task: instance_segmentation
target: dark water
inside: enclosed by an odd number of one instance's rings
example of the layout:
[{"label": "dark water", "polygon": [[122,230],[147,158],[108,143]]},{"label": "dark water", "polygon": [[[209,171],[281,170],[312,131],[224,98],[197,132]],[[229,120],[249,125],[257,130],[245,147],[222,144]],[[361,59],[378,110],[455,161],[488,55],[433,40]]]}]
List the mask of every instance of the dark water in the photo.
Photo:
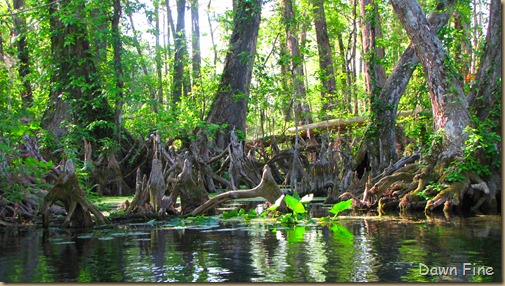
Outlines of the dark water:
[{"label": "dark water", "polygon": [[[58,229],[44,230],[37,228],[0,229],[0,281],[11,282],[59,282],[66,281],[87,282],[110,281],[149,282],[176,281],[180,282],[229,281],[241,282],[258,281],[308,282],[395,281],[421,282],[456,281],[473,281],[496,282],[502,281],[501,237],[502,221],[500,216],[484,216],[469,218],[455,218],[450,222],[438,220],[365,217],[345,217],[340,219],[340,224],[331,227],[310,225],[284,229],[280,227],[274,231],[259,223],[242,225],[239,221],[226,226],[209,225],[183,229],[165,226],[129,225],[117,226],[80,232]],[[424,274],[436,266],[437,275]],[[438,268],[450,270],[447,275],[440,275]]]}]

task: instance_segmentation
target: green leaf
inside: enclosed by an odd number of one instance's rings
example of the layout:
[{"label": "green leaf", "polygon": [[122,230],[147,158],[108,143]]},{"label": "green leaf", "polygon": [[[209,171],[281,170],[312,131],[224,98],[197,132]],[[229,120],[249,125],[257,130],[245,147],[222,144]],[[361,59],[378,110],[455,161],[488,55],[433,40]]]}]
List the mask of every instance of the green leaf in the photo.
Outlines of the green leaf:
[{"label": "green leaf", "polygon": [[229,219],[235,217],[239,216],[238,215],[238,212],[235,208],[235,210],[227,212],[223,212],[222,217],[224,219]]},{"label": "green leaf", "polygon": [[288,213],[290,214],[285,214],[281,219],[281,224],[289,224],[294,222],[293,215],[292,213]]},{"label": "green leaf", "polygon": [[334,205],[333,206],[329,211],[331,213],[335,214],[336,217],[340,212],[341,212],[345,210],[350,209],[352,205],[352,199],[349,199],[345,201],[342,201]]},{"label": "green leaf", "polygon": [[306,210],[302,203],[298,200],[292,196],[288,195],[285,196],[285,201],[288,208],[289,208],[295,213],[305,213],[306,211]]}]

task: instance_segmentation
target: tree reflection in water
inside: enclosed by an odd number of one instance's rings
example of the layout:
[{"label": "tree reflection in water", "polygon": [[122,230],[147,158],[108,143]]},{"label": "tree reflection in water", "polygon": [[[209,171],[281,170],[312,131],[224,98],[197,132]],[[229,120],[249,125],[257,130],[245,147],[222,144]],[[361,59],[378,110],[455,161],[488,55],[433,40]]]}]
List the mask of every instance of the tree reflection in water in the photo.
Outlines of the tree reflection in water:
[{"label": "tree reflection in water", "polygon": [[[181,229],[172,227],[128,226],[89,230],[83,233],[70,230],[52,229],[45,231],[36,228],[0,229],[0,281],[13,282],[60,282],[65,281],[88,282],[161,282],[165,281],[182,282],[228,281],[241,282],[300,282],[407,281],[412,282],[445,281],[501,281],[501,217],[495,216],[468,218],[457,218],[449,222],[442,220],[415,220],[404,218],[349,217],[340,219],[340,224],[329,226],[278,227],[275,232],[262,224],[243,224],[236,222],[231,225]],[[419,263],[436,266],[460,266],[465,262],[494,267],[494,276],[432,276],[419,274]]]}]

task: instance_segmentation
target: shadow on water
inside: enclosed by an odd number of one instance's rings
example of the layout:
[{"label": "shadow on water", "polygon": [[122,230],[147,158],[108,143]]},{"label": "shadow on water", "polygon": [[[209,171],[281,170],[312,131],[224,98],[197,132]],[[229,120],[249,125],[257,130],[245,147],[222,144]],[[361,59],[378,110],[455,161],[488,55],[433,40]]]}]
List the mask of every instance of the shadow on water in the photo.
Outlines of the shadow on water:
[{"label": "shadow on water", "polygon": [[[120,225],[108,228],[79,231],[54,228],[47,230],[32,227],[0,230],[0,281],[15,282],[124,282],[160,282],[165,281],[190,282],[223,281],[246,282],[254,281],[313,282],[392,281],[419,282],[467,281],[502,282],[501,239],[502,222],[500,216],[488,216],[465,218],[456,218],[448,222],[444,219],[404,218],[394,217],[341,217],[339,224],[328,226],[271,227],[259,220],[248,224],[238,221],[213,223],[191,227],[184,227],[141,224]],[[473,275],[471,267],[492,267],[493,275]],[[446,268],[452,271],[448,275],[433,272]]]}]

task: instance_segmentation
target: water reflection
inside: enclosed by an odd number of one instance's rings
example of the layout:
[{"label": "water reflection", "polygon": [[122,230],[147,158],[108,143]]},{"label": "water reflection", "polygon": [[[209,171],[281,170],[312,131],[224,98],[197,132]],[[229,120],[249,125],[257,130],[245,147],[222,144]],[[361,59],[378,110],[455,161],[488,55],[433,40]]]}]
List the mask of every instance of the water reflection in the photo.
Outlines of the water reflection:
[{"label": "water reflection", "polygon": [[[501,217],[488,216],[472,218],[459,218],[449,222],[442,220],[414,220],[395,217],[386,219],[373,218],[341,218],[340,225],[320,226],[278,227],[274,233],[263,224],[243,225],[239,223],[217,227],[213,226],[196,229],[184,229],[126,225],[107,229],[95,229],[84,232],[56,229],[43,230],[34,228],[0,229],[0,281],[15,282],[113,282],[204,282],[208,281],[217,282],[231,281],[240,282],[332,282],[376,281],[387,282],[398,281],[421,282],[458,281],[473,281],[496,282],[502,280],[501,265]],[[493,267],[493,276],[476,275],[422,275],[419,270],[420,265],[456,267],[459,274],[463,272],[463,263],[473,263]]]}]

